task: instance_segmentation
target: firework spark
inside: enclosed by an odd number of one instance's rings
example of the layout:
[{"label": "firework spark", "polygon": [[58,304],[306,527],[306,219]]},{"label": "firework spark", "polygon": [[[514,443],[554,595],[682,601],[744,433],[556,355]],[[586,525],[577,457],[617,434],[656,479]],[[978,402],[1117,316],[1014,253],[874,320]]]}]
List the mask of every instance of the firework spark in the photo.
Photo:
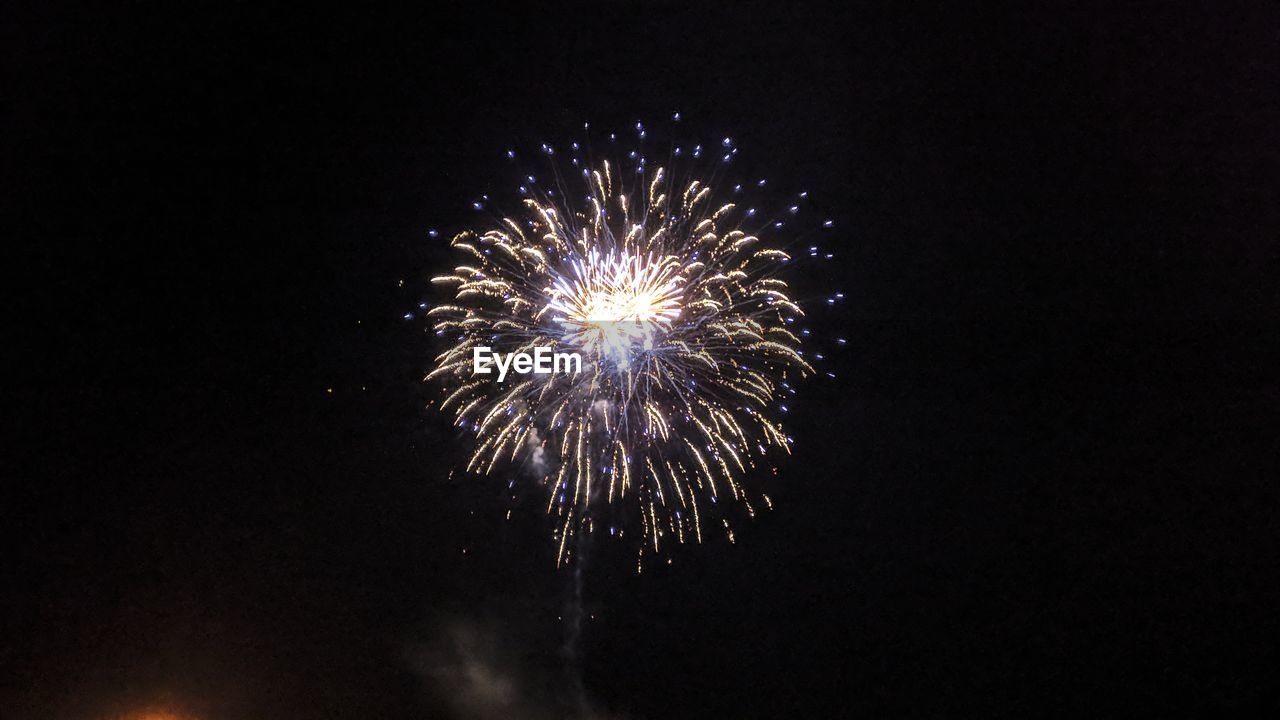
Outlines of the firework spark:
[{"label": "firework spark", "polygon": [[[450,302],[430,309],[436,332],[450,342],[427,377],[445,386],[440,408],[455,414],[455,424],[476,438],[467,471],[486,474],[517,465],[534,471],[546,492],[545,512],[557,518],[558,564],[573,553],[569,538],[604,521],[615,536],[639,526],[639,556],[659,552],[665,542],[700,542],[712,523],[734,537],[722,509],[730,500],[754,514],[754,503],[770,499],[743,486],[758,461],[772,451],[790,452],[788,435],[773,414],[788,377],[812,372],[789,325],[804,314],[781,277],[791,256],[746,227],[756,212],[719,201],[707,177],[689,171],[647,170],[642,157],[631,173],[605,161],[570,176],[575,188],[557,176],[558,193],[522,187],[523,211],[495,218],[484,228],[457,234],[450,243],[466,259],[450,273],[431,279],[453,293]],[[503,385],[473,374],[473,350],[483,347],[506,353],[527,353],[541,346],[582,355],[581,373],[524,375]]]}]

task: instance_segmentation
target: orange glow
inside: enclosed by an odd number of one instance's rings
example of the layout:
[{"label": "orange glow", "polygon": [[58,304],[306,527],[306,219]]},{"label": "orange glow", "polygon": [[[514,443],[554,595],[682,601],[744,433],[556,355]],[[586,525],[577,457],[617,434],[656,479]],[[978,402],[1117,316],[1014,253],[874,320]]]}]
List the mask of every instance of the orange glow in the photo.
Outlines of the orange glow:
[{"label": "orange glow", "polygon": [[181,714],[173,711],[160,709],[148,709],[129,713],[119,716],[115,720],[195,720],[190,716]]}]

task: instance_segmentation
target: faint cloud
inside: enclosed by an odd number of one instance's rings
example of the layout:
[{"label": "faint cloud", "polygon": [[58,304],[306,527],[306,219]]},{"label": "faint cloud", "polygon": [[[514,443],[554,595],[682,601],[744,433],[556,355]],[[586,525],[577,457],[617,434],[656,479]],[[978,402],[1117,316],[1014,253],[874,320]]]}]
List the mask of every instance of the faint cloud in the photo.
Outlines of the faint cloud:
[{"label": "faint cloud", "polygon": [[442,702],[458,720],[619,720],[619,716],[607,714],[595,708],[583,691],[580,677],[567,673],[560,656],[530,654],[514,644],[511,633],[500,632],[496,625],[451,618],[438,624],[431,640],[415,651],[412,659],[416,671],[428,680],[431,698]]}]

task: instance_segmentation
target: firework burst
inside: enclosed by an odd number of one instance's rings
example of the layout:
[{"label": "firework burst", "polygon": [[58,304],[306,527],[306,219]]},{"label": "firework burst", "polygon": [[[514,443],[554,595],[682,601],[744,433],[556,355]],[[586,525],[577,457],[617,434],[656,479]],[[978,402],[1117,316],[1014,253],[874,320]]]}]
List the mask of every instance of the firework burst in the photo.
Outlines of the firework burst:
[{"label": "firework burst", "polygon": [[[431,279],[453,297],[428,311],[437,333],[450,343],[426,378],[444,385],[440,408],[454,414],[456,425],[475,437],[467,471],[488,475],[517,465],[536,477],[545,492],[545,511],[556,518],[557,563],[572,555],[570,537],[606,524],[612,536],[638,530],[639,563],[646,552],[658,553],[666,542],[700,542],[712,524],[734,538],[724,507],[741,505],[751,514],[769,496],[749,490],[745,483],[760,460],[772,452],[790,452],[790,440],[774,414],[788,378],[813,372],[800,348],[802,339],[789,328],[804,311],[790,296],[784,274],[791,256],[762,234],[774,225],[749,229],[755,211],[724,202],[691,157],[699,149],[649,171],[642,156],[624,172],[616,162],[580,163],[575,152],[568,177],[556,173],[555,188],[542,192],[522,185],[522,210],[452,237],[451,246],[465,258],[452,272]],[[476,347],[504,353],[528,353],[540,347],[581,355],[581,372],[522,375],[502,383],[475,374],[472,362]]]}]

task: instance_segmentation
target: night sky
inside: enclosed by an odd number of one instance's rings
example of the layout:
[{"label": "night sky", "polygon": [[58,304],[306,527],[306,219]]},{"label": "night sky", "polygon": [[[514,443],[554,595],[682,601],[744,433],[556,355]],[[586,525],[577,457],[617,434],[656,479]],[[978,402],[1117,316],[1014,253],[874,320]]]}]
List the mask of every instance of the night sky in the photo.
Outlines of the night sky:
[{"label": "night sky", "polygon": [[[0,713],[3,718],[687,718],[1096,714],[1280,707],[1276,519],[1276,287],[1280,222],[1280,21],[1273,8],[1121,9],[1107,2],[1066,9],[745,2],[614,2],[294,11],[245,3],[6,8],[0,34],[7,80],[2,104],[7,304],[5,412]],[[465,447],[421,380],[437,347],[414,311],[430,274],[453,266],[442,235],[469,226],[476,194],[506,189],[505,147],[569,140],[585,120],[600,128],[663,123],[678,110],[683,133],[738,141],[744,170],[811,194],[816,211],[834,219],[833,260],[805,279],[846,298],[813,325],[850,342],[790,405],[796,453],[767,484],[776,509],[738,526],[736,545],[717,535],[636,576],[630,551],[604,543],[582,576],[586,624],[575,652],[564,650],[572,572],[556,571],[550,527],[533,503],[506,522],[505,480],[447,477]]]}]

